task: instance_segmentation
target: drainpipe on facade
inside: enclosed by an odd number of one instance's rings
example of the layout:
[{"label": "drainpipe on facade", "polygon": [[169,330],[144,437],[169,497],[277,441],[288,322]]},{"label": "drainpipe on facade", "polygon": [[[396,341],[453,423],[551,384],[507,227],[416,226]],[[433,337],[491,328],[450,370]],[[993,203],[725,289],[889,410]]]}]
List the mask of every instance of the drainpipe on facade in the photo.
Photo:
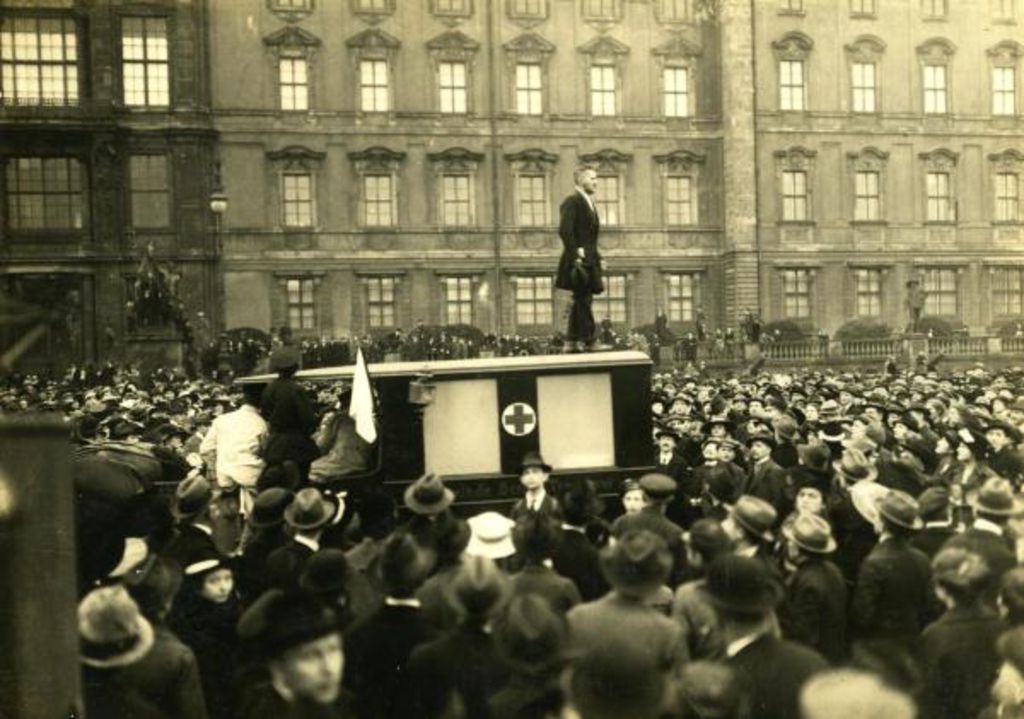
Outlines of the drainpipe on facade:
[{"label": "drainpipe on facade", "polygon": [[494,2],[485,2],[486,14],[488,54],[488,118],[489,122],[492,234],[494,253],[494,284],[492,292],[494,310],[491,324],[496,335],[501,336],[503,329],[502,257],[500,224],[501,200],[499,185],[499,164],[497,116],[499,83],[497,82],[495,17]]}]

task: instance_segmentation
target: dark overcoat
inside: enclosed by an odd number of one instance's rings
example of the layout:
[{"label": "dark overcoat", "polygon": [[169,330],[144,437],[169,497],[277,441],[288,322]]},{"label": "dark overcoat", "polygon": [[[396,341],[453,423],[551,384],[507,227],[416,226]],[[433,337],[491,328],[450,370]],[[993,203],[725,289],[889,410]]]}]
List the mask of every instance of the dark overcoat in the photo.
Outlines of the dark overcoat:
[{"label": "dark overcoat", "polygon": [[587,277],[587,286],[592,294],[600,294],[604,289],[599,253],[597,245],[600,221],[596,213],[579,191],[575,191],[563,201],[560,210],[560,220],[559,233],[563,246],[563,252],[559,262],[555,285],[559,289],[573,291],[577,288],[573,278],[573,269],[581,247],[585,253],[581,263]]}]

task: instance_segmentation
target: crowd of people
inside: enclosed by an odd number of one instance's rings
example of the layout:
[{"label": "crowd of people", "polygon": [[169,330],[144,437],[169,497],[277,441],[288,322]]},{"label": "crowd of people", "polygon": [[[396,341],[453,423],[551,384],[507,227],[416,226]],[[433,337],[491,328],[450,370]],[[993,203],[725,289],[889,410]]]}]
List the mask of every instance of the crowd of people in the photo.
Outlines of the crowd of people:
[{"label": "crowd of people", "polygon": [[427,473],[397,497],[382,491],[338,492],[335,479],[364,467],[371,447],[347,416],[347,388],[306,387],[294,380],[301,353],[286,344],[270,357],[277,379],[268,385],[226,386],[164,370],[147,377],[112,366],[95,373],[75,368],[62,378],[10,377],[0,387],[0,412],[59,411],[67,415],[75,447],[81,652],[87,716],[275,719],[352,717],[637,718],[968,719],[1024,716],[1024,455],[1024,369],[868,373],[809,370],[719,377],[673,371],[653,375],[651,470],[625,481],[619,497],[600,496],[585,478],[566,479],[536,451],[521,458],[522,496],[503,511],[468,512],[459,506],[457,484]]}]

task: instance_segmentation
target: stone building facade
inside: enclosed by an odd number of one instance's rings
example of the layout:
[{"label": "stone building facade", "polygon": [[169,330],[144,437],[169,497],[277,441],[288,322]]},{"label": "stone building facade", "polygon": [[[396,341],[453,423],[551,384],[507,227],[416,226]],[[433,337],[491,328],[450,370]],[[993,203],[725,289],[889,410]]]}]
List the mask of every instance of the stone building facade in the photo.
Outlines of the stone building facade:
[{"label": "stone building facade", "polygon": [[[0,7],[0,289],[63,314],[26,359],[28,364],[103,360],[117,355],[132,335],[126,320],[132,277],[144,249],[152,243],[154,255],[169,266],[189,314],[205,313],[212,325],[221,322],[216,248],[208,203],[213,178],[214,134],[210,114],[207,66],[206,0],[134,2],[115,0],[105,2],[4,0]],[[0,337],[0,345],[8,346],[21,330],[10,330]]]}]

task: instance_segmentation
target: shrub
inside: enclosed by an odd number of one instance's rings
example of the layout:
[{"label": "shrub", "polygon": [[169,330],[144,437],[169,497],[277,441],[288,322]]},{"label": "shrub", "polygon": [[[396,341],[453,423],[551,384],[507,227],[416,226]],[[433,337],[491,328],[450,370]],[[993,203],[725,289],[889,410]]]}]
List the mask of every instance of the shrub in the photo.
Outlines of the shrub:
[{"label": "shrub", "polygon": [[802,339],[805,335],[804,331],[800,327],[797,323],[791,320],[782,319],[772,321],[765,324],[762,330],[762,339],[766,336],[770,336],[781,341]]},{"label": "shrub", "polygon": [[996,333],[1001,337],[1015,337],[1019,329],[1024,330],[1024,320],[1018,319],[1004,321],[996,329]]},{"label": "shrub", "polygon": [[877,339],[889,337],[891,333],[891,328],[884,323],[876,320],[868,319],[853,319],[843,324],[836,333],[836,338],[844,341],[862,339]]},{"label": "shrub", "polygon": [[659,337],[658,329],[656,323],[650,323],[633,328],[632,332],[638,334],[642,335],[647,339],[649,343],[656,341],[661,344],[667,344],[675,341],[676,337],[670,328],[665,327]]},{"label": "shrub", "polygon": [[959,320],[950,320],[945,318],[934,316],[926,316],[921,318],[918,323],[917,332],[925,334],[931,333],[934,337],[949,337],[964,330],[964,324]]}]

